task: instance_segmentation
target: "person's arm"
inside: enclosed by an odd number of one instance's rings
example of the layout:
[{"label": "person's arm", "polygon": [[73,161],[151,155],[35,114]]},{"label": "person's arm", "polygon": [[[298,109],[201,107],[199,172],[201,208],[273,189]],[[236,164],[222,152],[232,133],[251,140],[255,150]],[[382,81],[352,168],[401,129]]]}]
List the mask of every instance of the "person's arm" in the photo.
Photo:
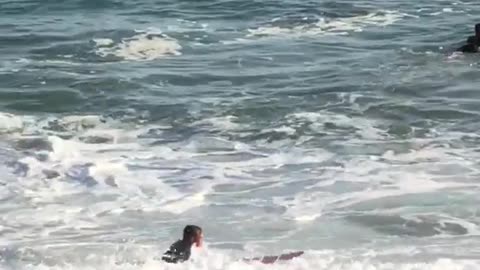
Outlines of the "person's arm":
[{"label": "person's arm", "polygon": [[176,257],[174,253],[171,249],[169,249],[163,254],[162,259],[164,261],[170,263],[177,263],[178,261],[177,255]]},{"label": "person's arm", "polygon": [[186,259],[185,257],[185,253],[181,248],[181,243],[182,242],[178,241],[173,244],[170,247],[162,256],[162,260],[169,263],[175,263],[182,262],[188,259],[189,255]]}]

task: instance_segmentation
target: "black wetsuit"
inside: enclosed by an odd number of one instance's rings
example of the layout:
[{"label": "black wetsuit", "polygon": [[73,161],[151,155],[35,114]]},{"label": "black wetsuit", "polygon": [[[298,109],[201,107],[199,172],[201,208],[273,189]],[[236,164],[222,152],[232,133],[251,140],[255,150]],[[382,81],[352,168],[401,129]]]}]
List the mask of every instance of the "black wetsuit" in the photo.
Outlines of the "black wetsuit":
[{"label": "black wetsuit", "polygon": [[186,261],[190,258],[191,252],[191,244],[188,243],[182,240],[178,240],[178,241],[171,245],[169,249],[164,254],[162,258],[162,260],[163,260],[169,263],[177,263]]},{"label": "black wetsuit", "polygon": [[[191,252],[191,246],[193,245],[188,243],[182,240],[178,240],[178,241],[171,245],[169,249],[163,254],[162,260],[168,263],[181,263],[186,261],[190,258]],[[274,263],[278,261],[285,261],[293,259],[304,254],[303,250],[298,252],[293,252],[279,255],[275,256],[267,256],[251,258],[245,258],[242,260],[246,262],[259,261],[265,264],[270,264]]]},{"label": "black wetsuit", "polygon": [[465,53],[477,53],[478,51],[478,46],[474,44],[467,44],[463,46],[458,49],[457,50],[457,51]]},{"label": "black wetsuit", "polygon": [[478,50],[480,41],[474,36],[470,36],[467,41],[467,44],[464,45],[456,50],[457,51],[465,53],[475,53],[479,52]]}]

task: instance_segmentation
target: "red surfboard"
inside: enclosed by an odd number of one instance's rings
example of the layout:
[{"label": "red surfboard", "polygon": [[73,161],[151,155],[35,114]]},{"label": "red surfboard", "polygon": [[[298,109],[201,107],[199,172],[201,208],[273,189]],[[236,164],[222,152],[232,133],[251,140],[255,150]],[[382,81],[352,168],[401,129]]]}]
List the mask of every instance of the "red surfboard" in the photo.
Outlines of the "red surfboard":
[{"label": "red surfboard", "polygon": [[242,260],[246,262],[259,261],[265,264],[271,264],[275,263],[279,261],[287,261],[300,256],[304,254],[304,252],[303,251],[299,251],[297,252],[293,252],[279,255],[250,258],[245,258]]}]

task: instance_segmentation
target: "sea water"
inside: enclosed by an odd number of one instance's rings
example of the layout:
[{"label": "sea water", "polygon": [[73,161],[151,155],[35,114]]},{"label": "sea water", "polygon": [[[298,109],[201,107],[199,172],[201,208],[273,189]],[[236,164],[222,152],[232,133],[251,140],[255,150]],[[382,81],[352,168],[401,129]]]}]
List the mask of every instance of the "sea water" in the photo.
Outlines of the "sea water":
[{"label": "sea water", "polygon": [[[167,0],[67,0],[61,1],[1,0],[0,7],[0,269],[272,269],[395,270],[478,269],[480,265],[479,195],[480,189],[480,93],[479,56],[453,53],[472,32],[480,11],[479,1],[377,0],[373,1]],[[192,260],[182,265],[168,265],[158,259],[189,223],[204,228],[205,247],[193,250]],[[291,261],[268,266],[241,262],[242,257],[277,254],[302,249],[306,255]]]}]

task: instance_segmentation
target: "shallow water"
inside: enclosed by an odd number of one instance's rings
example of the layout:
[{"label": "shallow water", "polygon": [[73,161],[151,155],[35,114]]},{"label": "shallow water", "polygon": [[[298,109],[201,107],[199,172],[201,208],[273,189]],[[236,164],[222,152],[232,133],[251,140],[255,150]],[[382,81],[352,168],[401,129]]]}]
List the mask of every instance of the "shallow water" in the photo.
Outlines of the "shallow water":
[{"label": "shallow water", "polygon": [[[0,1],[0,173],[0,267],[6,269],[440,269],[477,269],[480,263],[478,202],[480,93],[479,56],[452,53],[472,31],[480,6],[476,1],[224,1],[103,1],[83,0],[55,1],[5,1]],[[203,226],[207,245],[188,264],[168,266],[157,259],[179,235],[185,223]],[[237,261],[242,257],[283,252],[289,250],[306,250],[306,255],[296,260],[274,266],[250,265]]]}]

